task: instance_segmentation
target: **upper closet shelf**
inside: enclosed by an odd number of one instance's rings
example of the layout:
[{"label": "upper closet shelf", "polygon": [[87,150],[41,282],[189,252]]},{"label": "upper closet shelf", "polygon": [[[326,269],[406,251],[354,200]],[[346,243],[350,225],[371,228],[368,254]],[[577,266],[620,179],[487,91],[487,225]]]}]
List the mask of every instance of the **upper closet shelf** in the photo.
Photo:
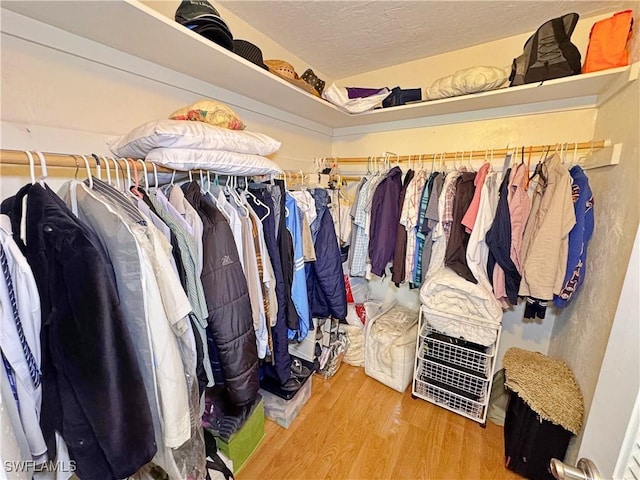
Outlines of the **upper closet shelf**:
[{"label": "upper closet shelf", "polygon": [[[513,116],[526,114],[594,107],[637,76],[637,68],[625,67],[548,81],[543,84],[532,84],[489,92],[378,110],[357,115],[347,114],[332,105],[293,86],[238,56],[192,32],[148,7],[134,0],[110,1],[2,1],[4,8],[178,73],[183,75],[160,75],[153,78],[185,89],[184,75],[232,93],[234,98],[219,98],[219,100],[269,116],[291,122],[301,117],[307,126],[331,135],[343,135]],[[64,51],[141,75],[134,62],[127,62],[112,54],[100,53],[98,49],[82,48],[67,40]],[[17,28],[12,34],[26,38],[30,35]],[[294,117],[284,118],[277,113],[285,111]],[[203,94],[203,89],[189,88],[196,93]]]}]

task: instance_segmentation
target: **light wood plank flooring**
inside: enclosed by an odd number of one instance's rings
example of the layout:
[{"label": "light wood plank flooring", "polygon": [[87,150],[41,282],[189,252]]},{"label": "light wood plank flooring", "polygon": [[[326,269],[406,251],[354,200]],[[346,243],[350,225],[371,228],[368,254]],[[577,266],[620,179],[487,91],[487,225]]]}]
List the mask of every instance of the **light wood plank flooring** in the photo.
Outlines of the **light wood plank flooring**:
[{"label": "light wood plank flooring", "polygon": [[475,422],[419,399],[412,399],[410,387],[403,395],[364,375],[364,369],[344,364],[333,378],[325,380],[314,374],[311,397],[289,429],[284,429],[273,422],[266,420],[266,437],[238,475],[238,480],[384,479],[441,479],[445,480],[514,479],[522,478],[504,467],[503,429],[489,421],[485,430]]}]

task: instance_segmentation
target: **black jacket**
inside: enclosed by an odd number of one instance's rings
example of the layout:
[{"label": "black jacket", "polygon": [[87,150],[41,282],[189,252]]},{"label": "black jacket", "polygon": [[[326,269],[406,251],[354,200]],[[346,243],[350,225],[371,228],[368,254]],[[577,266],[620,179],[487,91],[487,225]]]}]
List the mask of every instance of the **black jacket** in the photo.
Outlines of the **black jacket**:
[{"label": "black jacket", "polygon": [[[77,219],[51,190],[36,184],[23,187],[16,195],[2,202],[2,212],[10,216],[15,240],[23,252],[33,272],[40,296],[42,316],[41,338],[43,399],[41,414],[41,425],[50,457],[55,458],[55,430],[59,431],[67,444],[71,458],[76,461],[78,476],[83,479],[109,480],[128,477],[152,459],[156,452],[151,415],[147,398],[131,341],[120,309],[113,268],[96,235]],[[27,195],[26,226],[26,246],[20,238],[20,223],[23,215],[22,200]]]},{"label": "black jacket", "polygon": [[198,212],[203,222],[203,270],[201,276],[209,315],[208,322],[213,341],[217,350],[225,386],[230,402],[239,406],[253,403],[257,395],[259,386],[257,348],[250,301],[245,277],[230,227],[223,215],[210,200],[203,196],[198,183],[192,182],[185,188],[185,197]]}]

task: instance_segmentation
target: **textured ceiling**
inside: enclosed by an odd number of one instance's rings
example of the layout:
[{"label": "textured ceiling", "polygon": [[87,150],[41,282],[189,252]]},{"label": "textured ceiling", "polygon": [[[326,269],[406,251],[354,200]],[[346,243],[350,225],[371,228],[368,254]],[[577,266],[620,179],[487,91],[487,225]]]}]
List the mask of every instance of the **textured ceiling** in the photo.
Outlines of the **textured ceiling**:
[{"label": "textured ceiling", "polygon": [[622,2],[614,0],[590,1],[575,0],[571,1],[434,1],[273,1],[219,0],[213,3],[219,3],[305,61],[335,80],[366,72],[535,30],[543,21],[574,11],[584,17],[615,10]]}]

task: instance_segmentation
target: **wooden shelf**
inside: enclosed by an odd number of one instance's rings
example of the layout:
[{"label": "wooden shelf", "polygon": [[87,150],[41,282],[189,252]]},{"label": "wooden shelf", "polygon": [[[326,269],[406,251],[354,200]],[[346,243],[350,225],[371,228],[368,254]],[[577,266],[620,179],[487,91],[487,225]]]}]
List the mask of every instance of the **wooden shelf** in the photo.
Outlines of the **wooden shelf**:
[{"label": "wooden shelf", "polygon": [[[346,113],[325,101],[305,92],[191,31],[135,0],[115,0],[108,1],[3,1],[3,8],[105,46],[236,94],[235,105],[250,102],[252,110],[272,116],[280,112],[286,112],[317,126],[324,132],[333,136],[447,123],[453,123],[543,112],[596,107],[603,96],[610,96],[611,87],[620,88],[632,78],[630,66],[545,82],[460,97],[413,104],[354,115]],[[120,68],[111,55],[93,60]],[[19,28],[11,34],[20,35]],[[85,56],[98,54],[90,51]]]}]

